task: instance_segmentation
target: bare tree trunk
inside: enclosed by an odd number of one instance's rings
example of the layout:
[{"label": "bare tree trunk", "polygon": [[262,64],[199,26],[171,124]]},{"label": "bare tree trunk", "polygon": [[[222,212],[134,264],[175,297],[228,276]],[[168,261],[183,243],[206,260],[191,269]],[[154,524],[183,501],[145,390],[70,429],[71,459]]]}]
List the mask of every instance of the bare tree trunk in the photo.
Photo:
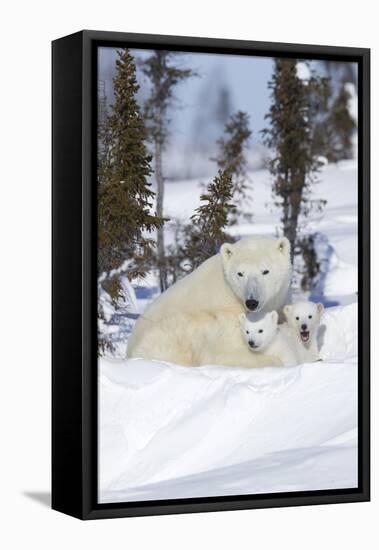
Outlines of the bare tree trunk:
[{"label": "bare tree trunk", "polygon": [[295,248],[297,239],[298,223],[301,207],[302,192],[304,185],[304,181],[302,181],[300,185],[291,170],[291,181],[289,184],[290,178],[288,172],[285,176],[285,191],[282,195],[283,201],[283,213],[282,220],[284,236],[290,241],[290,254],[291,264],[293,265],[295,254]]},{"label": "bare tree trunk", "polygon": [[[157,198],[156,215],[161,218],[163,218],[164,187],[164,181],[162,167],[162,154],[161,125],[160,114],[159,114],[157,135],[155,141],[155,174],[157,185]],[[160,288],[161,292],[165,291],[167,287],[167,276],[165,256],[164,235],[164,228],[162,224],[157,230],[157,248]]]},{"label": "bare tree trunk", "polygon": [[287,237],[290,242],[291,247],[290,256],[291,261],[292,265],[293,265],[295,253],[295,249],[297,237],[297,236],[298,214],[297,214],[293,212],[289,221],[289,224],[288,233]]},{"label": "bare tree trunk", "polygon": [[[169,121],[167,117],[167,112],[175,99],[174,88],[179,82],[191,76],[193,72],[189,69],[182,69],[171,64],[170,60],[173,53],[162,50],[154,50],[151,56],[143,62],[143,72],[149,78],[151,85],[151,93],[145,104],[145,113],[147,125],[149,129],[149,137],[154,145],[155,176],[157,185],[157,191],[156,195],[157,205],[156,215],[164,219],[163,211],[164,199],[164,180],[162,168],[162,156],[168,136]],[[166,291],[171,267],[168,264],[171,258],[167,258],[164,243],[164,228],[162,224],[157,230],[157,261],[159,273],[160,292]]]},{"label": "bare tree trunk", "polygon": [[283,201],[282,209],[283,209],[282,221],[283,229],[284,236],[289,240],[290,244],[290,252],[291,264],[293,264],[294,254],[294,241],[293,228],[291,222],[292,208],[291,193],[289,179],[289,175],[286,171],[284,179],[284,185],[281,194]]},{"label": "bare tree trunk", "polygon": [[301,174],[294,177],[294,181],[292,183],[293,188],[290,194],[291,214],[289,220],[289,235],[286,237],[289,239],[291,246],[291,262],[293,265],[295,253],[295,247],[297,243],[297,236],[299,219],[301,208],[302,198],[305,186],[305,174]]}]

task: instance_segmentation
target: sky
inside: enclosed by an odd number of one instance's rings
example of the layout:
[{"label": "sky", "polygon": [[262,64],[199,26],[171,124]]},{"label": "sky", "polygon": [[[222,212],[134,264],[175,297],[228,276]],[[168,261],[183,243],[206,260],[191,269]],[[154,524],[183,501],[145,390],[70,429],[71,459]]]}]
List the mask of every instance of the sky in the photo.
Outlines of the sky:
[{"label": "sky", "polygon": [[[213,110],[212,99],[215,100],[218,91],[223,87],[229,88],[232,112],[239,110],[246,111],[250,116],[250,124],[254,133],[258,133],[265,125],[264,116],[269,107],[269,97],[267,84],[272,74],[273,58],[229,55],[221,54],[184,53],[180,55],[179,62],[181,66],[191,68],[199,75],[189,79],[177,87],[176,91],[177,105],[178,109],[172,110],[171,116],[174,132],[182,136],[187,136],[191,130],[199,111],[206,109]],[[114,68],[117,55],[117,49],[110,47],[99,48],[99,80],[105,81],[106,95],[111,96],[112,92],[111,82],[114,75]],[[130,50],[136,59],[143,59],[149,50]],[[148,84],[138,68],[137,73],[138,80],[142,88]]]}]

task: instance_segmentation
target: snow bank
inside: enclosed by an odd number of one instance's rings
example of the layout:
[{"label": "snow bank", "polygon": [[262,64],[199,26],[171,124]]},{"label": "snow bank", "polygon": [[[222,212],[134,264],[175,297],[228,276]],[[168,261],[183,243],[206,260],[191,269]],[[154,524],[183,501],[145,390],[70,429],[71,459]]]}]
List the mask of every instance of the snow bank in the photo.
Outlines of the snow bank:
[{"label": "snow bank", "polygon": [[99,502],[109,502],[206,496],[357,487],[357,306],[352,304],[344,307],[329,308],[324,312],[321,345],[322,362],[287,368],[246,369],[215,366],[192,368],[145,360],[101,360],[99,388]]},{"label": "snow bank", "polygon": [[310,80],[311,76],[311,72],[309,66],[304,62],[297,62],[296,67],[297,77],[301,80],[306,81]]}]

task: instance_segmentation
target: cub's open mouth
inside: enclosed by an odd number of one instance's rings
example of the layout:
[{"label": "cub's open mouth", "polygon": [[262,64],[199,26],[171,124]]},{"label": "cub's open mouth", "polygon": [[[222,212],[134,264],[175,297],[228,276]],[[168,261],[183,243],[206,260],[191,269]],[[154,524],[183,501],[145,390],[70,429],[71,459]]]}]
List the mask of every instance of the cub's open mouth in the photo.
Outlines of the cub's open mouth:
[{"label": "cub's open mouth", "polygon": [[303,342],[307,342],[309,339],[309,331],[301,331],[300,333],[301,339]]}]

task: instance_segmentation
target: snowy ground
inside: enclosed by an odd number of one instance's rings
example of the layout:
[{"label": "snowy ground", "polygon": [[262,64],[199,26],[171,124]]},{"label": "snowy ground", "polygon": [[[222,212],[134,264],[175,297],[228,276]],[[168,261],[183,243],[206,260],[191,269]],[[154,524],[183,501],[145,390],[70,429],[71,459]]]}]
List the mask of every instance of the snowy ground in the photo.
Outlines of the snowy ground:
[{"label": "snowy ground", "polygon": [[[324,303],[327,308],[324,315],[323,361],[294,368],[242,369],[210,366],[190,368],[143,360],[125,360],[127,337],[138,315],[157,294],[155,277],[151,276],[134,286],[137,298],[133,311],[118,311],[108,328],[118,336],[117,358],[99,360],[99,502],[110,502],[219,495],[245,494],[354,487],[357,483],[357,231],[357,174],[355,161],[347,161],[336,165],[326,166],[320,175],[320,183],[314,187],[314,197],[328,200],[323,214],[314,216],[307,229],[318,234],[317,244],[322,263],[322,273],[317,287],[310,298]],[[237,225],[232,229],[237,237],[252,235],[275,235],[279,224],[279,213],[273,209],[269,173],[263,170],[251,174],[253,189],[253,223]],[[167,216],[188,219],[199,204],[199,181],[188,181],[179,183],[167,183],[165,209]]]},{"label": "snowy ground", "polygon": [[190,368],[139,359],[124,361],[100,360],[100,458],[99,481],[101,502],[259,493],[357,487],[357,395],[356,304],[327,309],[322,320],[325,330],[321,362],[290,368],[247,369],[209,366]]}]

